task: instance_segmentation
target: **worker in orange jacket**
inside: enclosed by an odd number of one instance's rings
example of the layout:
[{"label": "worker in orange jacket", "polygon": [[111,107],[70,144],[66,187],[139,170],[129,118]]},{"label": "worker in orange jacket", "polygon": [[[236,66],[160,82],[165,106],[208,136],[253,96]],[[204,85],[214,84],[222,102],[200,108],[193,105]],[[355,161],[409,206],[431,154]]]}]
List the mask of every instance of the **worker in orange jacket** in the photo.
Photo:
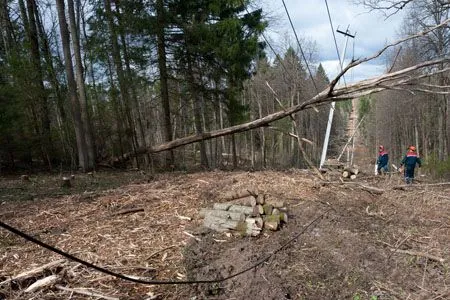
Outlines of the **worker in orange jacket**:
[{"label": "worker in orange jacket", "polygon": [[422,162],[416,151],[416,147],[414,146],[410,146],[406,154],[402,160],[400,166],[405,166],[404,171],[405,181],[408,185],[409,184],[413,183],[414,177],[414,170],[417,163],[420,168],[422,163]]},{"label": "worker in orange jacket", "polygon": [[380,144],[379,149],[379,150],[377,162],[377,174],[383,174],[388,172],[388,167],[389,159],[388,154],[385,150],[384,146]]}]

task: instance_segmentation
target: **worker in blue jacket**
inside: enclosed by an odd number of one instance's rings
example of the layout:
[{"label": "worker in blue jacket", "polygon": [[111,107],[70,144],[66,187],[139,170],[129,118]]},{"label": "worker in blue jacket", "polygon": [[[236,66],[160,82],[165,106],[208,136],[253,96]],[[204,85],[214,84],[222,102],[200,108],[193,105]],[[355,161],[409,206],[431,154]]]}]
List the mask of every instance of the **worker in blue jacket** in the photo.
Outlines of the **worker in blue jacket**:
[{"label": "worker in blue jacket", "polygon": [[414,146],[410,146],[406,154],[402,160],[400,165],[402,168],[403,164],[405,167],[404,171],[405,181],[407,184],[411,184],[413,182],[414,176],[414,170],[417,163],[420,168],[422,163],[421,160],[416,151],[416,147]]},{"label": "worker in blue jacket", "polygon": [[388,172],[388,167],[389,159],[388,154],[385,150],[384,146],[380,144],[379,149],[379,150],[377,162],[377,173],[379,174],[383,174]]}]

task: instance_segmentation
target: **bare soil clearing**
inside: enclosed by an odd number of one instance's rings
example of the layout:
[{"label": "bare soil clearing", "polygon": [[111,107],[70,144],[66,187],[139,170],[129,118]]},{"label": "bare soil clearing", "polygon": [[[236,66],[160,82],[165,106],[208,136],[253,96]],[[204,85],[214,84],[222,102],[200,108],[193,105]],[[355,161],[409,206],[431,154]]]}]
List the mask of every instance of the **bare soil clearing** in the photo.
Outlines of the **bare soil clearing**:
[{"label": "bare soil clearing", "polygon": [[[385,190],[382,194],[374,193],[357,184],[341,184],[338,177],[328,179],[336,183],[323,185],[312,172],[295,170],[280,172],[273,171],[253,172],[206,172],[189,174],[175,173],[159,175],[149,178],[135,178],[134,182],[112,189],[90,193],[77,193],[50,198],[11,202],[3,193],[0,205],[0,220],[80,258],[123,274],[151,280],[189,280],[220,279],[250,266],[277,249],[302,230],[314,219],[321,217],[295,240],[258,267],[230,280],[213,284],[147,286],[128,282],[98,272],[68,260],[54,268],[26,280],[14,281],[0,286],[0,299],[100,299],[98,295],[111,298],[130,299],[448,299],[450,295],[449,259],[450,255],[450,186],[425,186],[396,191],[391,188],[400,183],[400,178],[361,176],[357,180],[363,185]],[[289,212],[289,222],[280,231],[263,233],[258,237],[243,237],[204,230],[198,214],[201,208],[210,207],[226,192],[243,187],[254,184],[262,191],[286,201]],[[39,247],[0,228],[0,282],[20,273],[60,259],[59,255]],[[23,291],[35,281],[51,274],[59,275],[58,284],[29,293]],[[77,293],[81,287],[98,296],[93,296]],[[130,181],[126,173],[118,175],[125,183]],[[21,186],[20,180],[8,182],[8,186]]]}]

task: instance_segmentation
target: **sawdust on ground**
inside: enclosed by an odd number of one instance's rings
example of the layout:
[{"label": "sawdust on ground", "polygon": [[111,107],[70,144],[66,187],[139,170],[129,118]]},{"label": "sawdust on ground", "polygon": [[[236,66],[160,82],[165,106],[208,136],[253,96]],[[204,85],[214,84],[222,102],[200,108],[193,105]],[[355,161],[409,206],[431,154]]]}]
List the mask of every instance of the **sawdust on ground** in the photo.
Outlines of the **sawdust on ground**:
[{"label": "sawdust on ground", "polygon": [[[93,194],[79,194],[29,201],[3,201],[0,206],[0,220],[18,228],[47,243],[83,259],[122,274],[153,280],[198,280],[223,278],[257,262],[274,251],[278,251],[258,267],[227,281],[211,284],[177,285],[144,285],[128,282],[98,272],[68,260],[60,267],[49,272],[62,275],[58,285],[73,289],[82,288],[111,298],[128,299],[398,299],[446,299],[450,296],[448,263],[450,254],[450,186],[426,186],[420,183],[414,188],[395,190],[391,188],[401,182],[398,177],[358,176],[358,182],[385,190],[382,195],[373,194],[357,184],[340,183],[338,175],[326,178],[333,183],[324,185],[312,172],[300,170],[287,171],[171,173],[154,176],[151,179]],[[243,237],[201,230],[202,221],[198,215],[200,208],[212,206],[227,191],[244,188],[250,185],[257,185],[260,191],[285,200],[289,209],[289,222],[278,232],[265,232],[258,237]],[[62,257],[0,228],[0,281],[55,260]],[[53,286],[25,295],[31,299],[94,299],[98,298],[61,290]],[[0,299],[24,299],[24,289],[38,278],[10,283],[0,287]],[[299,236],[279,251],[279,247],[297,235]],[[301,233],[309,222],[318,219]]]}]

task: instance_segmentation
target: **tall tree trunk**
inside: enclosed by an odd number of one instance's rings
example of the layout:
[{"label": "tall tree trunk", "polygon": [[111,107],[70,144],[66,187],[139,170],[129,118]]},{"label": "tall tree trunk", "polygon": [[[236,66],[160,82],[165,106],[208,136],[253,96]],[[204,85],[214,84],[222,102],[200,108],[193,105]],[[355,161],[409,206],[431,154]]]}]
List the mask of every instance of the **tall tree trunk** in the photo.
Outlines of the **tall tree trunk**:
[{"label": "tall tree trunk", "polygon": [[85,134],[84,128],[81,115],[81,108],[77,93],[77,88],[73,70],[72,57],[70,46],[70,38],[65,13],[65,9],[64,0],[56,0],[60,31],[63,48],[65,67],[68,89],[75,129],[76,138],[78,154],[79,165],[84,173],[88,170],[88,161],[87,146],[84,138]]},{"label": "tall tree trunk", "polygon": [[117,128],[119,144],[120,153],[123,157],[124,151],[124,144],[123,139],[124,127],[122,122],[123,120],[123,115],[120,102],[117,96],[116,89],[114,82],[113,75],[113,69],[112,64],[109,57],[108,58],[108,71],[110,88],[110,92],[112,100],[112,104],[115,115],[115,116],[117,123]]},{"label": "tall tree trunk", "polygon": [[[129,130],[128,134],[131,140],[132,147],[135,152],[138,147],[136,136],[134,123],[132,119],[130,106],[128,86],[127,86],[119,47],[117,29],[114,23],[112,10],[111,7],[111,0],[104,0],[106,15],[112,48],[112,52],[113,60],[115,68],[119,83],[119,87],[122,100],[125,110],[125,115],[128,122]],[[139,163],[137,157],[135,161],[137,166],[139,168]]]},{"label": "tall tree trunk", "polygon": [[44,30],[44,28],[39,14],[37,8],[35,1],[33,7],[35,14],[38,33],[40,39],[43,47],[41,47],[46,64],[47,74],[48,78],[56,96],[56,100],[57,110],[59,114],[59,127],[61,138],[61,142],[63,149],[65,157],[70,157],[71,153],[68,151],[67,147],[68,145],[70,149],[69,140],[70,130],[64,107],[64,99],[61,90],[59,81],[56,73],[47,35]]},{"label": "tall tree trunk", "polygon": [[[187,58],[187,75],[189,87],[190,88],[191,100],[193,101],[194,111],[194,121],[195,125],[196,133],[201,135],[204,131],[202,121],[202,115],[201,100],[199,96],[197,91],[195,78],[194,74],[193,59],[188,50],[186,54]],[[205,140],[200,140],[200,163],[203,168],[208,169],[209,167],[206,148],[206,144]]]},{"label": "tall tree trunk", "polygon": [[8,1],[6,0],[0,0],[0,32],[3,45],[5,53],[5,56],[9,59],[11,54],[13,45],[12,40],[13,42],[12,33],[13,31],[10,19],[8,5]]},{"label": "tall tree trunk", "polygon": [[[261,164],[263,168],[266,168],[266,160],[267,162],[266,155],[266,143],[265,132],[264,127],[261,127],[260,130],[261,139],[260,137],[261,153]],[[261,100],[257,98],[258,108],[259,118],[261,118],[263,117]]]},{"label": "tall tree trunk", "polygon": [[[146,138],[144,129],[142,121],[141,112],[136,89],[135,84],[133,84],[133,76],[130,64],[130,60],[127,48],[128,48],[127,43],[123,29],[121,18],[120,9],[120,1],[116,0],[115,2],[117,13],[118,24],[120,35],[120,39],[122,44],[123,56],[125,64],[126,76],[126,84],[131,94],[132,106],[129,113],[133,114],[133,107],[134,109],[134,115],[136,119],[136,125],[140,135],[141,139],[140,145],[143,147],[147,147]],[[150,154],[148,154],[146,158],[147,158],[147,166],[150,161]],[[137,135],[135,132],[136,138],[136,144],[139,148],[138,138],[137,140]]]},{"label": "tall tree trunk", "polygon": [[89,108],[86,94],[82,61],[80,46],[80,38],[79,22],[76,22],[74,4],[73,0],[68,0],[68,12],[71,35],[72,45],[74,53],[76,66],[75,70],[75,74],[78,90],[78,95],[80,103],[81,116],[83,124],[83,128],[85,133],[85,139],[87,150],[87,159],[88,159],[86,167],[90,170],[95,168],[95,149],[91,123],[89,113]]},{"label": "tall tree trunk", "polygon": [[34,0],[27,0],[27,6],[26,6],[28,17],[28,26],[25,26],[27,37],[29,43],[31,60],[33,68],[32,81],[34,93],[34,96],[37,100],[39,111],[38,117],[40,120],[39,130],[40,140],[40,144],[43,160],[46,161],[50,169],[52,168],[51,162],[52,150],[51,152],[52,144],[50,129],[50,123],[49,112],[46,94],[43,82],[43,74],[42,70],[38,36],[37,29],[35,12],[34,8],[36,5]]},{"label": "tall tree trunk", "polygon": [[[157,0],[156,2],[157,24],[156,28],[158,56],[158,64],[160,76],[160,82],[161,96],[164,118],[164,124],[165,142],[169,142],[173,139],[172,132],[171,116],[170,107],[170,101],[168,91],[168,77],[166,57],[165,38],[165,21],[164,0]],[[174,164],[174,155],[173,150],[168,150],[166,157],[166,168]]]},{"label": "tall tree trunk", "polygon": [[[201,134],[205,131],[203,129],[202,118],[202,114],[201,110],[200,99],[198,99],[198,96],[196,91],[192,90],[193,95],[192,99],[194,102],[194,116],[196,132],[197,134]],[[206,143],[203,139],[201,142],[200,140],[200,162],[202,167],[206,169],[210,168],[209,167],[208,160],[207,156]]]}]

